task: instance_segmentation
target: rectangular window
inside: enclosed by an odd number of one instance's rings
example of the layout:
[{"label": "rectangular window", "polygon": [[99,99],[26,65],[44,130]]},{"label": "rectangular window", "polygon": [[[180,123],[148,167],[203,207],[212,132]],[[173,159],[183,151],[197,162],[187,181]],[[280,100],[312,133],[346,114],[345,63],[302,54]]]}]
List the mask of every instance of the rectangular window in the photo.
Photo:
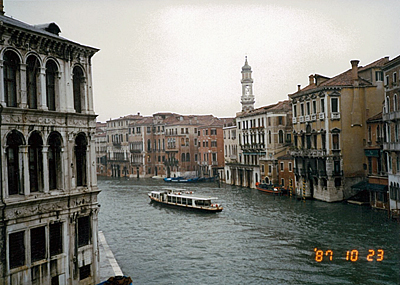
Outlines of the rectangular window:
[{"label": "rectangular window", "polygon": [[293,106],[293,116],[296,117],[297,117],[297,106],[295,103]]},{"label": "rectangular window", "polygon": [[307,101],[306,106],[307,115],[310,115],[311,111],[310,113],[310,102],[308,102]]},{"label": "rectangular window", "polygon": [[280,164],[280,171],[283,172],[284,170],[284,164],[282,161]]},{"label": "rectangular window", "polygon": [[284,187],[285,186],[285,182],[284,178],[281,178],[281,186]]},{"label": "rectangular window", "polygon": [[393,74],[393,83],[396,84],[397,82],[397,74],[395,71]]},{"label": "rectangular window", "polygon": [[78,247],[81,247],[89,244],[90,242],[90,237],[91,239],[90,233],[91,229],[90,224],[90,218],[91,217],[88,216],[84,217],[78,218]]},{"label": "rectangular window", "polygon": [[284,117],[280,116],[278,118],[279,125],[282,125],[283,123],[283,118]]},{"label": "rectangular window", "polygon": [[300,105],[300,115],[303,116],[304,116],[304,105],[302,102]]},{"label": "rectangular window", "polygon": [[84,266],[83,266],[79,268],[79,279],[82,280],[87,278],[91,276],[91,265],[89,264]]},{"label": "rectangular window", "polygon": [[376,81],[383,81],[383,72],[381,71],[376,71],[375,73],[376,77]]},{"label": "rectangular window", "polygon": [[62,223],[53,223],[55,224],[50,224],[49,230],[50,248],[50,256],[52,256],[57,255],[62,253]]},{"label": "rectangular window", "polygon": [[332,137],[332,149],[337,150],[339,149],[339,135],[337,134],[333,134]]},{"label": "rectangular window", "polygon": [[335,113],[339,112],[338,109],[338,98],[331,98],[331,112]]},{"label": "rectangular window", "polygon": [[320,104],[320,109],[321,111],[319,112],[324,113],[325,111],[324,100],[322,97],[320,102],[321,106]]},{"label": "rectangular window", "polygon": [[22,232],[13,233],[9,234],[9,258],[10,268],[14,268],[16,267],[23,266],[25,263],[25,252],[24,235],[24,231],[20,231]]},{"label": "rectangular window", "polygon": [[312,113],[315,114],[317,113],[316,101],[314,99],[312,102]]},{"label": "rectangular window", "polygon": [[45,230],[45,226],[41,226],[43,227],[34,228],[30,230],[31,251],[31,262],[33,262],[47,258],[46,257],[46,243]]},{"label": "rectangular window", "polygon": [[292,162],[289,162],[288,164],[288,168],[289,172],[292,172]]}]

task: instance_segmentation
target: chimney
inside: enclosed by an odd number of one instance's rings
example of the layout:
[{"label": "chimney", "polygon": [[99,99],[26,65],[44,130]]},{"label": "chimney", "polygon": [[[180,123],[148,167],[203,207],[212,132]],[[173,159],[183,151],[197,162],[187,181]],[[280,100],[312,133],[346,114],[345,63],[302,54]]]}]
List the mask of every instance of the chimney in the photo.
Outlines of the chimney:
[{"label": "chimney", "polygon": [[4,15],[4,11],[3,0],[0,0],[0,14],[3,15]]},{"label": "chimney", "polygon": [[358,68],[359,60],[352,60],[350,61],[352,68],[352,79],[353,81],[358,80]]},{"label": "chimney", "polygon": [[298,89],[297,91],[299,92],[301,89],[301,85],[299,84],[297,85]]},{"label": "chimney", "polygon": [[314,75],[309,75],[309,85],[315,84],[314,83]]}]

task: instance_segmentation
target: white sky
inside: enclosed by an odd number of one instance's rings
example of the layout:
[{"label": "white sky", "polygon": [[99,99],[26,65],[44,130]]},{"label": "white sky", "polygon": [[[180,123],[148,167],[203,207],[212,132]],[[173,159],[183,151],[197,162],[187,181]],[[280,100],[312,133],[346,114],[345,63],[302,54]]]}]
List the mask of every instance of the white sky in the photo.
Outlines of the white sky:
[{"label": "white sky", "polygon": [[30,24],[57,23],[62,31],[60,35],[73,41],[101,49],[93,58],[93,84],[95,107],[99,122],[138,112],[144,115],[151,115],[156,112],[167,111],[183,114],[211,114],[221,117],[232,117],[240,110],[241,82],[241,70],[246,54],[253,73],[256,108],[287,99],[287,95],[296,91],[298,83],[304,86],[308,84],[308,75],[316,73],[331,77],[350,68],[350,60],[359,59],[362,66],[385,56],[396,57],[400,52],[400,0],[295,0],[289,1],[279,0],[123,0],[4,0],[4,10],[7,15]]}]

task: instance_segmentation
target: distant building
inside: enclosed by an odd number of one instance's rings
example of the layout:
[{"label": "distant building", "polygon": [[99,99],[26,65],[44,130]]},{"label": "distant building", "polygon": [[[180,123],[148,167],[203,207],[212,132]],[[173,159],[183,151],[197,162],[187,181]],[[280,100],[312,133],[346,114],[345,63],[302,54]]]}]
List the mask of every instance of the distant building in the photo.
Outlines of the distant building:
[{"label": "distant building", "polygon": [[96,125],[95,146],[96,144],[96,162],[97,160],[96,167],[97,175],[104,176],[108,175],[107,174],[107,142],[106,127],[106,123],[103,123],[97,122]]},{"label": "distant building", "polygon": [[60,28],[54,23],[33,26],[4,15],[1,0],[0,11],[1,32],[0,51],[1,64],[0,81],[0,98],[2,107],[1,138],[1,160],[2,168],[0,214],[1,218],[0,251],[0,284],[18,285],[31,284],[95,284],[99,283],[98,210],[97,196],[100,191],[97,186],[95,141],[96,117],[93,108],[92,57],[99,50],[66,39],[60,36]]},{"label": "distant building", "polygon": [[400,138],[400,83],[399,79],[400,75],[400,56],[399,56],[386,63],[383,69],[385,82],[385,93],[384,106],[382,115],[385,128],[384,131],[384,137],[383,150],[384,150],[387,167],[390,204],[390,208],[392,216],[400,217]]},{"label": "distant building", "polygon": [[317,74],[309,76],[309,85],[301,89],[299,85],[297,92],[289,95],[293,106],[294,149],[291,153],[295,159],[296,186],[299,193],[305,191],[306,196],[329,202],[338,201],[351,197],[355,194],[351,186],[363,180],[365,176],[364,163],[364,151],[367,128],[366,122],[369,117],[380,112],[382,102],[384,98],[384,91],[382,79],[382,68],[389,58],[382,58],[363,67],[358,65],[359,61],[355,60],[351,61],[352,68],[332,78],[325,77]]},{"label": "distant building", "polygon": [[237,164],[238,154],[237,130],[236,122],[237,121],[233,120],[232,125],[228,125],[224,126],[223,130],[224,136],[224,154],[225,158],[224,175],[222,178],[224,179],[225,183],[230,184],[236,184],[232,180],[232,176],[230,171],[230,167],[228,165],[232,163]]}]

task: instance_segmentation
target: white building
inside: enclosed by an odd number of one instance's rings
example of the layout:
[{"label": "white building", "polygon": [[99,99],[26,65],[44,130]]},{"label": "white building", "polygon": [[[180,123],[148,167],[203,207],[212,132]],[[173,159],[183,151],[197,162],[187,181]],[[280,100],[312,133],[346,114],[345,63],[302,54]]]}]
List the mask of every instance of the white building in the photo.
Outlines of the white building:
[{"label": "white building", "polygon": [[2,107],[1,122],[1,191],[0,280],[0,284],[24,285],[43,284],[97,284],[99,280],[98,271],[99,256],[97,239],[98,195],[96,172],[95,136],[96,118],[93,108],[91,57],[99,50],[59,37],[60,28],[54,23],[32,26],[4,15],[1,2],[0,20],[1,24],[0,59],[0,98]]}]

